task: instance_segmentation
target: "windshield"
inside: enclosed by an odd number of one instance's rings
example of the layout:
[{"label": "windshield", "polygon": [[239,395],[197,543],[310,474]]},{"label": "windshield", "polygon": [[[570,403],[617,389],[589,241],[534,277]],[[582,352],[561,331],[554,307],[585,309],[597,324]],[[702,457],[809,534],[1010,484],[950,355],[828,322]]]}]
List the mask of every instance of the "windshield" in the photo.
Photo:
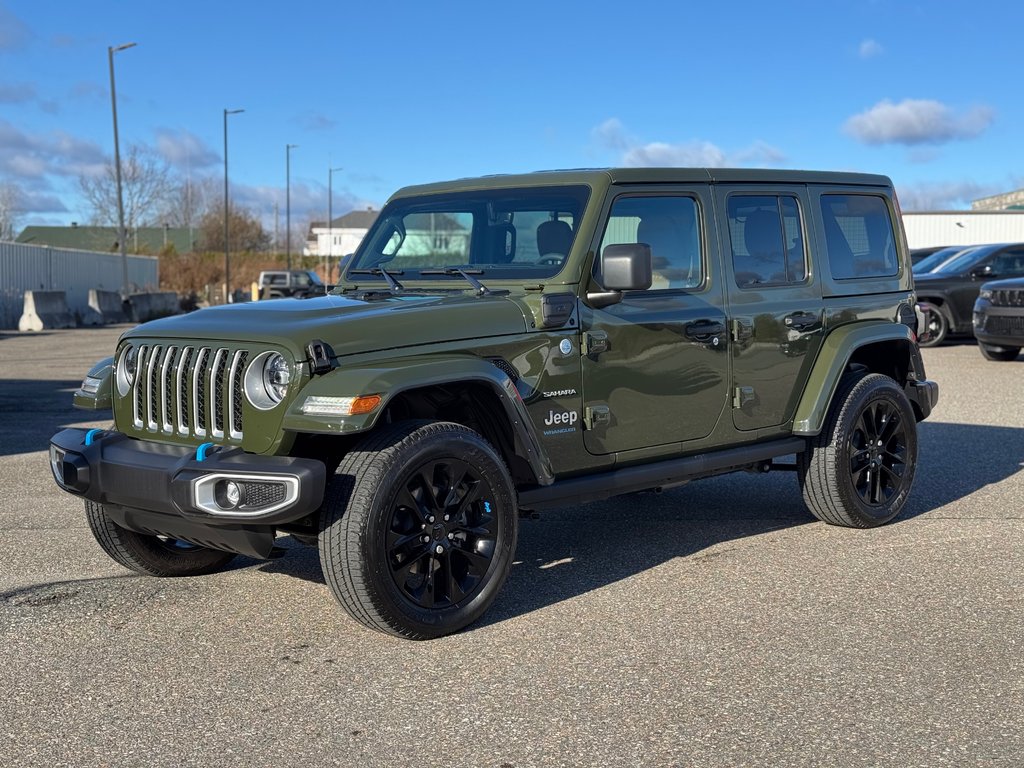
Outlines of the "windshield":
[{"label": "windshield", "polygon": [[962,273],[990,254],[993,249],[989,248],[976,247],[965,250],[955,257],[948,260],[933,271],[946,274],[958,274]]},{"label": "windshield", "polygon": [[382,268],[393,274],[401,275],[403,283],[411,279],[448,279],[429,272],[450,267],[458,267],[495,279],[534,279],[551,277],[559,271],[569,253],[590,193],[589,187],[579,186],[500,189],[399,199],[386,206],[355,254],[345,273],[350,280],[382,280],[384,276],[360,272]]},{"label": "windshield", "polygon": [[955,246],[941,249],[920,260],[912,266],[912,271],[916,274],[923,274],[934,270],[957,254],[965,250],[966,246]]}]

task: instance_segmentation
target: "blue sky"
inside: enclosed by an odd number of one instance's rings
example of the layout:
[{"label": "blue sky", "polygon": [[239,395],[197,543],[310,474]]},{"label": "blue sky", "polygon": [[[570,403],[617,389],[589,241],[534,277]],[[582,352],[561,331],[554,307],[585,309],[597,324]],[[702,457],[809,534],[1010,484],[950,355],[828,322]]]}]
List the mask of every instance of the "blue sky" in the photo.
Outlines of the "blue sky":
[{"label": "blue sky", "polygon": [[562,167],[629,165],[706,165],[856,170],[889,174],[896,182],[904,209],[965,207],[972,198],[1024,186],[1019,43],[1024,5],[1008,2],[803,1],[706,3],[684,2],[416,2],[354,3],[293,1],[289,4],[76,2],[0,0],[0,181],[18,189],[22,224],[87,221],[89,213],[78,193],[78,175],[95,173],[113,148],[106,46],[139,43],[116,57],[120,142],[149,145],[180,173],[222,181],[223,108],[245,108],[229,120],[232,198],[269,221],[276,199],[284,210],[285,144],[297,144],[291,155],[293,221],[326,217],[328,168],[334,166],[335,215],[357,205],[380,204],[400,185],[455,177]]}]

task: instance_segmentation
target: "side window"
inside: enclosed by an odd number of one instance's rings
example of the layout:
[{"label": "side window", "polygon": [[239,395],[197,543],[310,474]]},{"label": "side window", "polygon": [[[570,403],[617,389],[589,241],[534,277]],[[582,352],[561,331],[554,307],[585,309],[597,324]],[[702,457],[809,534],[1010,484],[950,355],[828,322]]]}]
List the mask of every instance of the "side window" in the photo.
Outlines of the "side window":
[{"label": "side window", "polygon": [[999,276],[1014,277],[1024,275],[1024,250],[1020,249],[1006,250],[994,259],[992,266],[992,271],[994,275]]},{"label": "side window", "polygon": [[285,274],[279,273],[274,273],[269,276],[269,284],[276,286],[282,286],[287,284],[287,278]]},{"label": "side window", "polygon": [[698,224],[699,209],[696,200],[688,196],[645,197],[620,197],[613,204],[600,247],[601,254],[607,245],[645,243],[651,247],[653,272],[652,289],[693,288],[700,286],[704,280],[700,228]]},{"label": "side window", "polygon": [[798,204],[795,197],[786,195],[733,195],[728,198],[728,220],[736,284],[742,288],[788,285],[805,282],[807,275],[804,241]]},{"label": "side window", "polygon": [[832,276],[836,279],[895,276],[899,268],[895,237],[888,207],[883,197],[869,195],[821,195],[821,209],[828,257]]}]

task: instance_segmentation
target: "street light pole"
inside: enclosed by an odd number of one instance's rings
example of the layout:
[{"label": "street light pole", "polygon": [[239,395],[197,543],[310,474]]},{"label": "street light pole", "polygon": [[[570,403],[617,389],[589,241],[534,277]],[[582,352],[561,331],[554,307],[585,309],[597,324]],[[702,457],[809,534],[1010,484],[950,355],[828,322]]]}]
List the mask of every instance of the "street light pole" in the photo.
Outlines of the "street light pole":
[{"label": "street light pole", "polygon": [[225,108],[223,112],[224,144],[224,211],[225,287],[224,297],[225,303],[229,303],[230,289],[229,233],[229,197],[228,174],[228,115],[242,113],[244,109],[229,110]]},{"label": "street light pole", "polygon": [[128,269],[126,241],[127,237],[124,220],[124,213],[121,166],[120,160],[114,62],[114,53],[134,47],[137,43],[128,43],[116,46],[108,46],[108,56],[112,106],[116,185],[118,208],[118,243],[122,259],[123,275],[123,285],[122,290],[123,298],[127,298],[129,291]]},{"label": "street light pole", "polygon": [[328,219],[327,223],[328,235],[328,251],[326,257],[326,265],[325,272],[326,282],[330,282],[331,257],[333,256],[333,220],[332,207],[333,201],[332,182],[334,172],[341,171],[341,167],[336,168],[329,168],[328,203]]},{"label": "street light pole", "polygon": [[299,145],[293,144],[286,144],[286,245],[287,269],[291,271],[291,239],[290,216],[290,151]]}]

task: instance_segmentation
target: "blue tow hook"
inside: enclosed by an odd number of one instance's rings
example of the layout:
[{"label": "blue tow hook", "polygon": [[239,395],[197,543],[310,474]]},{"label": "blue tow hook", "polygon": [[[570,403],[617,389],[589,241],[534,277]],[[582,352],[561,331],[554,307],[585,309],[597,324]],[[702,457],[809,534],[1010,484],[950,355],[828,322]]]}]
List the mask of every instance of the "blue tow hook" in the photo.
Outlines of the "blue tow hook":
[{"label": "blue tow hook", "polygon": [[101,434],[104,430],[95,428],[90,430],[85,434],[84,445],[89,446],[93,443],[96,436]]},{"label": "blue tow hook", "polygon": [[211,442],[200,444],[196,451],[196,461],[201,462],[205,461],[207,454],[211,448],[213,448],[215,444]]}]

